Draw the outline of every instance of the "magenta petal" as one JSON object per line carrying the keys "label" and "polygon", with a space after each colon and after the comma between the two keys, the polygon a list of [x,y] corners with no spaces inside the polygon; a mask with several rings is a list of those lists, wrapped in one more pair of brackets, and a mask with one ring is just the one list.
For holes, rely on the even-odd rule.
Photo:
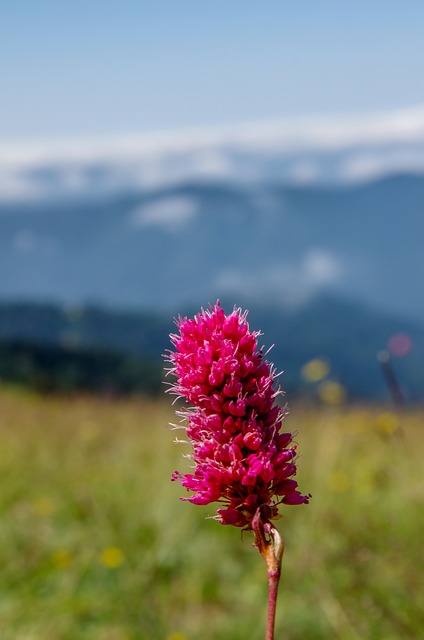
{"label": "magenta petal", "polygon": [[305,504],[309,503],[310,495],[305,496],[301,495],[299,491],[296,490],[292,492],[288,494],[287,494],[283,500],[283,503],[289,505],[294,505]]}
{"label": "magenta petal", "polygon": [[227,525],[231,525],[241,527],[246,525],[246,517],[235,509],[230,507],[226,509],[218,509],[217,513],[220,517],[220,523]]}

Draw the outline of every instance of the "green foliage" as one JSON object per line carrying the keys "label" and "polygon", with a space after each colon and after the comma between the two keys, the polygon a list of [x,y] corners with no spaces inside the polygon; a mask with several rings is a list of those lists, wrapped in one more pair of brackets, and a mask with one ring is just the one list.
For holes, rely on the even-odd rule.
{"label": "green foliage", "polygon": [[[172,471],[188,467],[181,454],[187,447],[173,444],[173,434],[166,425],[175,418],[169,404],[136,399],[115,401],[84,397],[69,399],[39,396],[17,389],[0,389],[0,470],[3,478],[0,491],[0,627],[2,640],[247,640],[263,640],[266,608],[265,562],[252,546],[252,536],[204,518],[215,512],[215,505],[202,508],[178,501],[182,487],[169,481]],[[310,506],[287,507],[278,525],[286,544],[277,616],[277,636],[298,640],[381,640],[424,637],[422,562],[422,533],[424,529],[422,460],[424,451],[421,413],[409,413],[398,417],[384,410],[306,411],[293,407],[286,428],[299,431],[299,480],[302,490],[314,494]]]}

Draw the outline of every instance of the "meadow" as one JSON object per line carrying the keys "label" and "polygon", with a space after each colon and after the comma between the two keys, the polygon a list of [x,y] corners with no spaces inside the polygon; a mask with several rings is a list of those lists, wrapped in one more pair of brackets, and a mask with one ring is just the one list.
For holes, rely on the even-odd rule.
{"label": "meadow", "polygon": [[[215,513],[215,506],[199,507],[180,501],[181,485],[169,482],[172,471],[187,469],[183,446],[172,443],[175,435],[166,425],[175,419],[170,399],[156,401],[139,398],[116,400],[91,397],[44,397],[16,388],[0,388],[0,639],[5,640],[263,640],[267,597],[264,561],[252,545],[252,536],[206,518]],[[396,414],[388,407],[303,407],[297,403],[286,420],[287,429],[296,432],[299,447],[298,478],[301,490],[314,496],[308,506],[286,507],[278,525],[286,544],[277,615],[276,637],[287,640],[391,640],[424,638],[424,503],[424,412],[412,409]]]}

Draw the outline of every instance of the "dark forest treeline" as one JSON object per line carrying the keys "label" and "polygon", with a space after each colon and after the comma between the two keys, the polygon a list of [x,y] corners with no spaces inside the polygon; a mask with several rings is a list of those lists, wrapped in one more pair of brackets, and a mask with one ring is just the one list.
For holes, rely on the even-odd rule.
{"label": "dark forest treeline", "polygon": [[[172,313],[152,313],[140,311],[127,311],[90,306],[69,306],[23,302],[0,303],[0,379],[24,384],[40,390],[57,391],[85,390],[98,393],[160,393],[163,389],[163,353],[170,347],[169,334],[175,329]],[[316,388],[303,380],[301,373],[303,365],[314,358],[323,358],[328,365],[328,377],[342,385],[349,400],[390,400],[377,354],[386,347],[391,336],[402,331],[410,337],[413,347],[407,358],[394,358],[393,365],[407,401],[424,402],[424,330],[421,325],[381,313],[350,301],[323,296],[295,309],[281,309],[270,303],[253,305],[248,317],[251,328],[263,330],[258,346],[276,345],[268,357],[284,374],[279,381],[291,399],[297,395],[315,395]],[[222,300],[225,310],[230,313],[234,300]],[[199,308],[180,309],[182,314],[193,315]]]}
{"label": "dark forest treeline", "polygon": [[22,342],[14,342],[8,343],[0,342],[0,380],[28,386],[37,391],[45,393],[69,393],[79,391],[85,391],[98,394],[121,395],[136,393],[156,395],[162,390],[162,363],[158,361],[96,348],[75,348],[47,345],[39,345]]}

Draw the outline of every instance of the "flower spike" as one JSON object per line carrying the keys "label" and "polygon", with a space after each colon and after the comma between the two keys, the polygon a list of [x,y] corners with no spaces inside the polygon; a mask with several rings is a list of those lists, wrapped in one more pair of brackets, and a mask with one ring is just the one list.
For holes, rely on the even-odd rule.
{"label": "flower spike", "polygon": [[175,321],[179,332],[170,335],[174,350],[168,352],[166,357],[171,366],[168,373],[176,377],[176,382],[168,389],[176,395],[185,399],[190,408],[185,414],[186,430],[193,447],[194,472],[185,474],[174,473],[171,479],[180,481],[192,495],[181,499],[200,505],[218,502],[222,505],[217,512],[220,523],[255,531],[258,536],[258,514],[266,514],[265,531],[271,520],[277,517],[279,505],[308,503],[310,495],[301,495],[294,479],[296,472],[296,447],[291,433],[283,432],[283,419],[288,410],[277,403],[277,398],[283,394],[275,384],[277,375],[272,364],[267,362],[257,343],[260,332],[250,331],[246,313],[235,307],[232,313],[226,316],[218,300],[215,305],[190,318],[180,317]]}

